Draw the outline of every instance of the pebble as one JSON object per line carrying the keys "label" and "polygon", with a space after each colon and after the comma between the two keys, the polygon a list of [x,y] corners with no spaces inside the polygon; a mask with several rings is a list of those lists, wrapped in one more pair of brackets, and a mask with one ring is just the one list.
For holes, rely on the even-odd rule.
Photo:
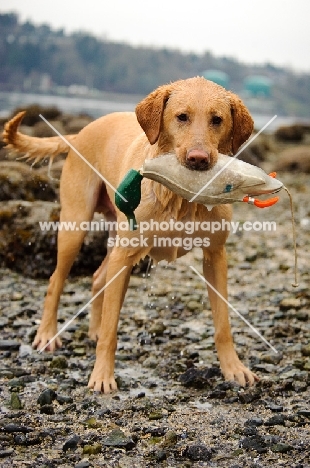
{"label": "pebble", "polygon": [[292,450],[293,448],[291,445],[283,443],[276,443],[278,444],[271,445],[270,450],[271,448],[272,452],[279,453],[286,453]]}
{"label": "pebble", "polygon": [[123,447],[127,449],[127,450],[132,448],[135,446],[135,442],[133,441],[131,437],[127,437],[124,433],[124,432],[119,429],[114,429],[105,437],[102,440],[102,444],[105,446],[119,447]]}
{"label": "pebble", "polygon": [[56,398],[57,402],[61,405],[74,403],[73,402],[73,398],[69,396],[63,395],[61,395],[57,393]]}
{"label": "pebble", "polygon": [[263,425],[263,419],[258,417],[254,417],[256,418],[252,418],[245,421],[245,425],[255,426],[259,426]]}
{"label": "pebble", "polygon": [[258,371],[263,373],[272,374],[276,371],[276,366],[273,364],[269,364],[265,363],[267,364],[255,364],[253,365],[253,369],[254,371]]}
{"label": "pebble", "polygon": [[301,307],[301,302],[300,298],[292,297],[288,297],[290,298],[285,298],[281,301],[279,305],[281,311],[282,310],[297,309]]}
{"label": "pebble", "polygon": [[245,449],[248,450],[254,450],[258,452],[259,453],[265,453],[267,452],[267,448],[266,443],[264,439],[261,435],[252,435],[247,437],[246,437],[240,441],[240,446]]}
{"label": "pebble", "polygon": [[22,403],[18,394],[14,392],[12,392],[11,395],[10,405],[12,409],[18,410],[22,408]]}
{"label": "pebble", "polygon": [[68,367],[68,363],[66,357],[61,355],[59,356],[55,356],[50,363],[50,368],[55,369],[65,369]]}
{"label": "pebble", "polygon": [[33,350],[32,346],[23,344],[22,343],[19,349],[19,354],[20,358],[23,358],[32,355],[33,351]]}
{"label": "pebble", "polygon": [[92,418],[87,419],[84,424],[88,427],[91,428],[97,428],[101,427],[101,422],[96,419],[95,417],[90,417]]}
{"label": "pebble", "polygon": [[266,404],[266,408],[271,410],[273,412],[281,412],[283,411],[283,407],[282,405],[278,405],[274,403],[270,402],[267,402]]}
{"label": "pebble", "polygon": [[305,392],[307,390],[308,384],[309,383],[305,382],[295,381],[297,382],[293,382],[292,385],[295,392],[298,393]]}
{"label": "pebble", "polygon": [[310,359],[307,359],[303,364],[303,369],[306,371],[310,371]]}
{"label": "pebble", "polygon": [[17,341],[13,340],[0,340],[0,350],[9,351],[15,351],[19,350],[21,343]]}
{"label": "pebble", "polygon": [[31,446],[40,444],[43,441],[38,433],[37,434],[33,433],[34,434],[28,434],[24,435],[24,434],[14,436],[14,441],[16,445],[27,446]]}
{"label": "pebble", "polygon": [[49,405],[55,400],[57,396],[55,391],[51,389],[45,389],[39,396],[37,400],[37,402],[40,406]]}
{"label": "pebble", "polygon": [[255,390],[251,391],[239,392],[238,396],[239,400],[242,404],[248,404],[260,399],[261,398],[261,394],[259,391]]}
{"label": "pebble", "polygon": [[192,444],[194,445],[187,446],[185,450],[183,452],[183,456],[193,461],[206,461],[210,460],[212,456],[212,452],[210,448],[203,444]]}
{"label": "pebble", "polygon": [[309,420],[310,418],[310,410],[305,409],[301,409],[297,411],[297,414],[300,415],[307,417]]}
{"label": "pebble", "polygon": [[2,458],[9,457],[9,456],[14,454],[14,450],[13,448],[9,448],[9,449],[0,450],[0,458]]}
{"label": "pebble", "polygon": [[305,322],[307,322],[309,318],[309,313],[310,312],[301,310],[299,311],[294,311],[294,318],[295,318],[300,321]]}
{"label": "pebble", "polygon": [[260,356],[260,360],[267,363],[272,364],[278,364],[283,358],[282,354],[281,353],[275,354],[274,352],[272,353],[265,353]]}
{"label": "pebble", "polygon": [[73,349],[74,355],[79,356],[84,356],[86,353],[86,348],[82,347],[76,347]]}
{"label": "pebble", "polygon": [[191,311],[201,311],[204,309],[204,305],[201,302],[197,301],[191,300],[186,303],[187,308]]}
{"label": "pebble", "polygon": [[160,463],[161,462],[167,459],[167,453],[163,450],[158,450],[160,451],[156,452],[155,457],[156,461]]}
{"label": "pebble", "polygon": [[310,342],[308,345],[302,346],[301,351],[301,352],[303,355],[304,356],[308,356],[309,358],[310,354]]}
{"label": "pebble", "polygon": [[19,378],[14,378],[10,380],[9,379],[8,386],[12,389],[10,390],[21,388],[25,386],[25,384],[23,380]]}
{"label": "pebble", "polygon": [[40,406],[40,413],[42,414],[53,415],[55,413],[54,408],[52,404],[45,404]]}
{"label": "pebble", "polygon": [[63,451],[66,452],[69,450],[74,450],[76,449],[78,445],[80,445],[82,441],[80,437],[77,435],[75,434],[67,440],[64,444],[62,448]]}
{"label": "pebble", "polygon": [[162,419],[164,415],[163,414],[161,411],[153,411],[148,414],[149,421],[150,420],[158,420]]}
{"label": "pebble", "polygon": [[264,423],[266,427],[267,426],[284,425],[285,421],[286,421],[286,417],[284,415],[280,414],[279,415],[275,415],[270,418]]}
{"label": "pebble", "polygon": [[75,465],[74,464],[74,468],[88,468],[92,466],[88,460],[82,460],[82,461]]}
{"label": "pebble", "polygon": [[186,387],[202,388],[206,386],[212,378],[220,375],[220,370],[217,368],[198,369],[194,367],[190,368],[184,373],[179,376],[179,382]]}
{"label": "pebble", "polygon": [[152,325],[151,326],[148,331],[152,336],[162,336],[165,330],[166,330],[166,326],[161,322],[159,322]]}
{"label": "pebble", "polygon": [[84,445],[83,448],[83,454],[91,455],[95,455],[101,452],[102,450],[102,445],[98,443],[97,444],[89,445]]}
{"label": "pebble", "polygon": [[11,300],[15,301],[19,301],[23,299],[24,297],[24,295],[23,294],[18,292],[14,292],[11,297]]}
{"label": "pebble", "polygon": [[257,435],[258,431],[257,432],[257,427],[253,425],[248,425],[250,426],[245,426],[244,431],[243,429],[243,434],[246,436],[252,436]]}
{"label": "pebble", "polygon": [[0,369],[0,378],[5,378],[12,379],[14,377],[14,373],[11,371],[7,369]]}
{"label": "pebble", "polygon": [[29,427],[25,426],[23,426],[13,423],[8,423],[10,424],[5,424],[2,428],[4,432],[11,433],[16,433],[20,432],[25,434],[28,433],[33,432],[33,429]]}
{"label": "pebble", "polygon": [[178,437],[175,431],[171,430],[170,430],[166,432],[164,440],[163,445],[167,447],[172,446],[173,446],[177,443],[178,439]]}

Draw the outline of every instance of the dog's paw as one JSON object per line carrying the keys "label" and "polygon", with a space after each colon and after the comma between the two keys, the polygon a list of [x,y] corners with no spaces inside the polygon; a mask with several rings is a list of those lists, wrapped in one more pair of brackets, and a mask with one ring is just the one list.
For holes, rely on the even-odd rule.
{"label": "dog's paw", "polygon": [[43,330],[39,329],[32,344],[33,348],[37,349],[38,351],[42,350],[46,351],[50,351],[52,352],[61,347],[62,343],[60,338],[59,337],[55,337],[57,333],[57,329]]}
{"label": "dog's paw", "polygon": [[94,369],[89,380],[88,387],[93,389],[95,393],[96,392],[107,394],[117,390],[117,385],[114,377],[114,373],[107,372],[104,366],[100,365],[96,363]]}
{"label": "dog's paw", "polygon": [[236,381],[240,385],[244,387],[247,385],[250,386],[254,385],[255,381],[259,381],[259,377],[245,366],[244,366],[237,356],[234,360],[226,364],[221,363],[222,372],[226,381]]}

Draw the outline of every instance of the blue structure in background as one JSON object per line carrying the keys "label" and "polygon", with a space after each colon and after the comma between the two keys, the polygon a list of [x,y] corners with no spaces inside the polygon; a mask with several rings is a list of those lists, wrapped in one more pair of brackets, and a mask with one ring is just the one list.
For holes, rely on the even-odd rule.
{"label": "blue structure in background", "polygon": [[[271,115],[276,113],[276,109],[274,100],[272,96],[273,86],[274,85],[273,80],[266,76],[253,74],[246,77],[239,83],[239,87],[235,82],[234,85],[237,93],[243,100],[250,111],[256,115]],[[231,78],[228,74],[220,70],[214,69],[207,69],[201,73],[203,77],[218,84],[228,90],[230,89]]]}
{"label": "blue structure in background", "polygon": [[219,70],[206,70],[202,72],[203,77],[220,85],[227,89],[229,85],[230,79],[228,75],[228,74]]}
{"label": "blue structure in background", "polygon": [[243,84],[244,90],[249,96],[254,97],[270,97],[273,83],[272,80],[265,76],[257,75],[253,75],[246,77]]}

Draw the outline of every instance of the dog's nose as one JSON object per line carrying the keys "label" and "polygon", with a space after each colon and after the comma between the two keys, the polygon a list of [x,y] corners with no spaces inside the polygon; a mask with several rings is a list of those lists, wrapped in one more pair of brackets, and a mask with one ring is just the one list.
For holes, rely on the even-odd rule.
{"label": "dog's nose", "polygon": [[209,167],[210,160],[210,156],[206,151],[198,149],[193,149],[188,151],[186,159],[186,164],[190,169],[197,170],[207,170]]}

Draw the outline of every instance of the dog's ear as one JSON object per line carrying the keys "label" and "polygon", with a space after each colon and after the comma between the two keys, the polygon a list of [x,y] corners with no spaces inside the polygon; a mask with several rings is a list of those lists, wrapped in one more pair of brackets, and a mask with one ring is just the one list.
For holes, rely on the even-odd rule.
{"label": "dog's ear", "polygon": [[142,128],[151,144],[154,144],[158,139],[160,132],[163,112],[171,91],[171,86],[165,85],[158,88],[150,94],[137,105],[135,110],[138,122]]}
{"label": "dog's ear", "polygon": [[239,97],[233,93],[229,93],[230,100],[233,120],[232,139],[232,150],[233,154],[236,154],[240,146],[249,138],[253,131],[254,123],[252,118],[248,110]]}

